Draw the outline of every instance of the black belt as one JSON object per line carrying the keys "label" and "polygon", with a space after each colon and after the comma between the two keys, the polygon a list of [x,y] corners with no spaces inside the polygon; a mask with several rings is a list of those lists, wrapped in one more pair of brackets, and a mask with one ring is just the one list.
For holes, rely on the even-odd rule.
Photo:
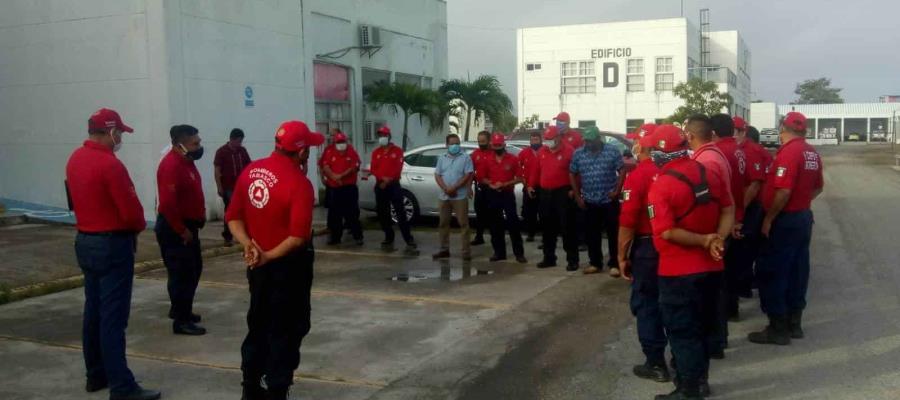
{"label": "black belt", "polygon": [[651,239],[654,237],[651,235],[639,235],[635,237],[635,240],[644,240]]}
{"label": "black belt", "polygon": [[79,234],[89,236],[109,237],[122,236],[135,236],[137,232],[127,231],[118,231],[96,232],[90,232],[78,231]]}

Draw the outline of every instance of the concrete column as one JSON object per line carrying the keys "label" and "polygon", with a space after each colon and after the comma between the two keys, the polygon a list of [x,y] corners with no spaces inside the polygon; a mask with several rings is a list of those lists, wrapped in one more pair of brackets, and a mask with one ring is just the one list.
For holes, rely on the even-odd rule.
{"label": "concrete column", "polygon": [[867,118],[866,140],[868,144],[869,143],[871,142],[871,118]]}

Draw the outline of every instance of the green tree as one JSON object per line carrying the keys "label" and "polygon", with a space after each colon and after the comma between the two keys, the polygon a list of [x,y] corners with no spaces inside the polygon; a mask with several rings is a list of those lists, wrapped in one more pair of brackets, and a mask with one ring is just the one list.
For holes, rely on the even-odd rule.
{"label": "green tree", "polygon": [[525,131],[523,130],[534,128],[539,120],[539,114],[532,114],[531,116],[520,122],[516,128],[517,131]]}
{"label": "green tree", "polygon": [[463,136],[464,141],[469,141],[469,133],[472,122],[480,121],[485,115],[493,121],[503,120],[503,113],[510,113],[512,108],[512,101],[501,89],[499,81],[495,76],[483,75],[472,81],[456,79],[444,81],[438,90],[449,103],[458,108],[462,121],[466,124]]}
{"label": "green tree", "polygon": [[792,104],[825,104],[844,103],[844,100],[840,97],[841,88],[831,88],[831,79],[825,77],[817,79],[809,79],[797,84],[794,93],[799,96]]}
{"label": "green tree", "polygon": [[422,88],[416,85],[398,82],[390,83],[381,81],[365,88],[365,101],[374,111],[383,108],[387,108],[396,115],[401,111],[403,116],[402,146],[403,150],[407,150],[408,140],[408,125],[410,117],[417,114],[421,123],[428,119],[432,130],[437,126],[443,125],[445,115],[440,110],[447,106],[440,95],[434,90]]}
{"label": "green tree", "polygon": [[518,123],[518,118],[510,112],[506,111],[508,112],[501,113],[499,120],[491,119],[495,131],[510,132],[517,127]]}
{"label": "green tree", "polygon": [[719,92],[717,83],[710,81],[706,81],[700,78],[693,78],[685,82],[680,83],[674,87],[673,92],[680,99],[684,100],[685,104],[677,108],[673,115],[667,118],[668,122],[680,124],[693,114],[699,114],[712,115],[722,112],[722,108],[729,108],[733,102],[732,98],[729,94]]}

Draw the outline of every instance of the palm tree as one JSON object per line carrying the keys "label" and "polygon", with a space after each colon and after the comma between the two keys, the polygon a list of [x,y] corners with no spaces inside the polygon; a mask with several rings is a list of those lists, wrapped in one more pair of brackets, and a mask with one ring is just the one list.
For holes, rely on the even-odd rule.
{"label": "palm tree", "polygon": [[365,102],[374,110],[386,107],[396,115],[401,110],[403,114],[402,147],[405,152],[408,142],[408,121],[411,116],[418,114],[421,123],[425,118],[429,119],[431,129],[442,125],[446,114],[440,111],[444,106],[441,96],[434,90],[421,88],[417,85],[397,82],[391,83],[381,81],[365,88]]}
{"label": "palm tree", "polygon": [[455,79],[444,81],[438,90],[448,102],[459,108],[459,114],[465,116],[465,125],[464,140],[469,141],[469,132],[472,121],[479,121],[485,115],[493,121],[502,120],[504,113],[511,113],[512,103],[510,99],[501,89],[501,84],[495,76],[489,75],[481,75],[473,81]]}

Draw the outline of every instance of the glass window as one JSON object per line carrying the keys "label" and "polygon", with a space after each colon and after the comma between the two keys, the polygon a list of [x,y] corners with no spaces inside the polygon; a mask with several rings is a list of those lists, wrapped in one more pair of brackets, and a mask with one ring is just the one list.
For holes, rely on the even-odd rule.
{"label": "glass window", "polygon": [[446,149],[442,148],[432,149],[423,151],[406,157],[405,160],[410,166],[431,168],[435,168],[437,163],[438,158],[446,152]]}
{"label": "glass window", "polygon": [[596,93],[596,79],[593,61],[583,61],[581,62],[565,62],[561,63],[561,94]]}
{"label": "glass window", "polygon": [[421,76],[411,74],[399,73],[395,73],[395,81],[401,83],[410,84],[421,87],[422,82],[421,81]]}
{"label": "glass window", "polygon": [[433,88],[433,78],[429,77],[424,77],[423,80],[423,87],[429,89]]}
{"label": "glass window", "polygon": [[644,68],[643,59],[629,59],[627,62],[626,89],[629,92],[640,92],[644,91]]}
{"label": "glass window", "polygon": [[352,137],[352,116],[350,102],[339,102],[317,101],[315,104],[315,112],[316,128],[320,133],[327,134],[334,128],[339,129],[350,137]]}
{"label": "glass window", "polygon": [[527,64],[526,66],[526,70],[529,71],[533,71],[534,69],[534,64]]}
{"label": "glass window", "polygon": [[578,123],[578,128],[588,128],[586,127],[596,126],[596,120],[579,120]]}
{"label": "glass window", "polygon": [[644,74],[644,68],[643,59],[629,59],[627,62],[627,74]]}
{"label": "glass window", "polygon": [[669,91],[674,88],[673,57],[660,57],[656,59],[656,76],[655,91]]}
{"label": "glass window", "polygon": [[594,75],[594,63],[593,61],[589,61],[587,62],[580,62],[579,65],[579,75],[582,76],[590,76]]}
{"label": "glass window", "polygon": [[627,120],[626,121],[626,132],[632,132],[639,128],[640,126],[644,124],[644,120],[642,119],[629,119]]}

